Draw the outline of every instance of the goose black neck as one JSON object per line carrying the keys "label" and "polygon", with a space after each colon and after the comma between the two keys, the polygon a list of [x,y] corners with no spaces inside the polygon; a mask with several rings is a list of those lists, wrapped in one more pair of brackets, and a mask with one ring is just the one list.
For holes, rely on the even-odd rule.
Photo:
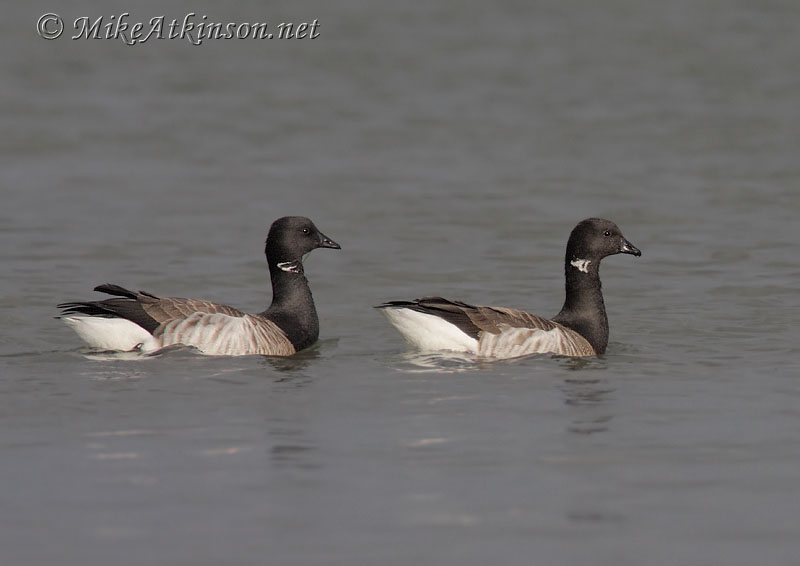
{"label": "goose black neck", "polygon": [[319,323],[312,295],[300,260],[281,262],[272,260],[268,257],[273,294],[272,303],[268,309],[261,314],[276,323],[285,333],[297,351],[308,347],[317,340],[319,333]]}
{"label": "goose black neck", "polygon": [[609,329],[599,275],[599,260],[586,263],[578,263],[575,258],[568,254],[565,260],[565,279],[566,295],[563,307],[553,320],[581,334],[592,346],[597,354],[603,354],[607,346]]}

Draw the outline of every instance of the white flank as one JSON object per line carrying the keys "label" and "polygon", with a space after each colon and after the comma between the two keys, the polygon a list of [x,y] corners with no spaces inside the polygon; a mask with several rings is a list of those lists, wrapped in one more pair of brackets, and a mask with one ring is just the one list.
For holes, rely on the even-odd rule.
{"label": "white flank", "polygon": [[140,326],[126,319],[84,316],[67,316],[60,319],[69,326],[91,347],[103,350],[130,351],[140,346],[154,349],[158,349],[158,342],[150,333]]}
{"label": "white flank", "polygon": [[588,267],[592,260],[581,259],[571,260],[570,264],[575,267],[581,272],[588,273]]}
{"label": "white flank", "polygon": [[403,335],[405,339],[420,350],[427,351],[447,350],[465,352],[476,353],[478,349],[478,341],[464,333],[456,326],[437,316],[423,313],[407,308],[386,308],[381,309],[395,328]]}

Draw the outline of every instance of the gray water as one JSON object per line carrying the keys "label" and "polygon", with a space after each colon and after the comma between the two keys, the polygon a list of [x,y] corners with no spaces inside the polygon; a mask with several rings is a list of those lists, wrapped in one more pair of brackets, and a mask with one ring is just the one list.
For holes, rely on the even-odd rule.
{"label": "gray water", "polygon": [[[800,200],[800,6],[790,2],[611,2],[535,3],[284,3],[268,9],[258,3],[136,7],[132,21],[197,12],[219,21],[321,21],[319,39],[292,41],[154,40],[132,47],[115,40],[43,40],[34,33],[36,19],[54,6],[35,3],[6,10],[0,39],[2,277],[0,281],[0,552],[3,564],[162,565],[500,564],[701,565],[800,564],[800,391],[798,355]],[[93,298],[92,287],[106,281],[163,295],[200,297],[256,311],[271,299],[262,243],[271,221],[285,214],[306,214],[343,249],[314,251],[306,264],[322,324],[318,345],[290,359],[204,357],[181,349],[147,359],[91,354],[56,316],[56,302]],[[414,354],[371,304],[431,294],[555,315],[563,299],[563,251],[570,228],[587,215],[611,218],[644,255],[608,257],[601,268],[612,337],[606,356],[582,361],[540,356],[510,362],[483,363]],[[59,10],[66,21],[134,10],[90,1]]]}

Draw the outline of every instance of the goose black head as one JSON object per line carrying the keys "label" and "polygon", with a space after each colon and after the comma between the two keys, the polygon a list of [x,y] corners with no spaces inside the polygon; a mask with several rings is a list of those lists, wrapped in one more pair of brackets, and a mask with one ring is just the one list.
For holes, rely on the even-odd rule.
{"label": "goose black head", "polygon": [[641,257],[641,251],[624,237],[618,226],[613,222],[599,218],[589,218],[580,222],[571,232],[567,246],[567,262],[581,271],[587,272],[592,263],[596,267],[600,260],[607,256],[622,253]]}
{"label": "goose black head", "polygon": [[286,216],[274,221],[267,236],[265,252],[270,265],[287,264],[287,268],[280,268],[286,271],[292,271],[291,263],[295,262],[298,266],[306,254],[318,248],[341,249],[340,245],[322,233],[318,229],[310,219],[300,216]]}

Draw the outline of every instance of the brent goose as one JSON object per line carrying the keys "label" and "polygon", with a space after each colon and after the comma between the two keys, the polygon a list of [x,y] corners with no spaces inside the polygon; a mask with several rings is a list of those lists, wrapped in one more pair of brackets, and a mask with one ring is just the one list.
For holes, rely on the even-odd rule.
{"label": "brent goose", "polygon": [[391,301],[377,306],[412,345],[424,351],[447,350],[472,353],[485,358],[509,358],[536,353],[554,353],[569,356],[591,356],[604,353],[608,342],[608,322],[603,299],[599,274],[599,262],[606,256],[622,253],[640,256],[641,251],[625,239],[616,223],[598,218],[590,218],[582,221],[572,230],[567,244],[565,260],[566,298],[561,310],[552,320],[522,311],[500,307],[475,306],[459,301],[452,301],[438,297],[427,297],[410,301]]}
{"label": "brent goose", "polygon": [[161,298],[143,291],[137,293],[112,284],[103,284],[93,290],[118,297],[99,301],[61,303],[58,308],[64,309],[60,318],[77,332],[90,346],[105,350],[153,352],[170,345],[181,344],[196,347],[200,352],[211,355],[248,355],[252,354],[286,356],[308,347],[318,339],[319,329],[318,317],[302,264],[303,256],[317,248],[341,249],[338,244],[320,232],[310,219],[296,215],[275,220],[269,231],[265,251],[271,276],[273,299],[269,308],[258,314],[249,314],[228,306],[203,300],[179,298]]}

